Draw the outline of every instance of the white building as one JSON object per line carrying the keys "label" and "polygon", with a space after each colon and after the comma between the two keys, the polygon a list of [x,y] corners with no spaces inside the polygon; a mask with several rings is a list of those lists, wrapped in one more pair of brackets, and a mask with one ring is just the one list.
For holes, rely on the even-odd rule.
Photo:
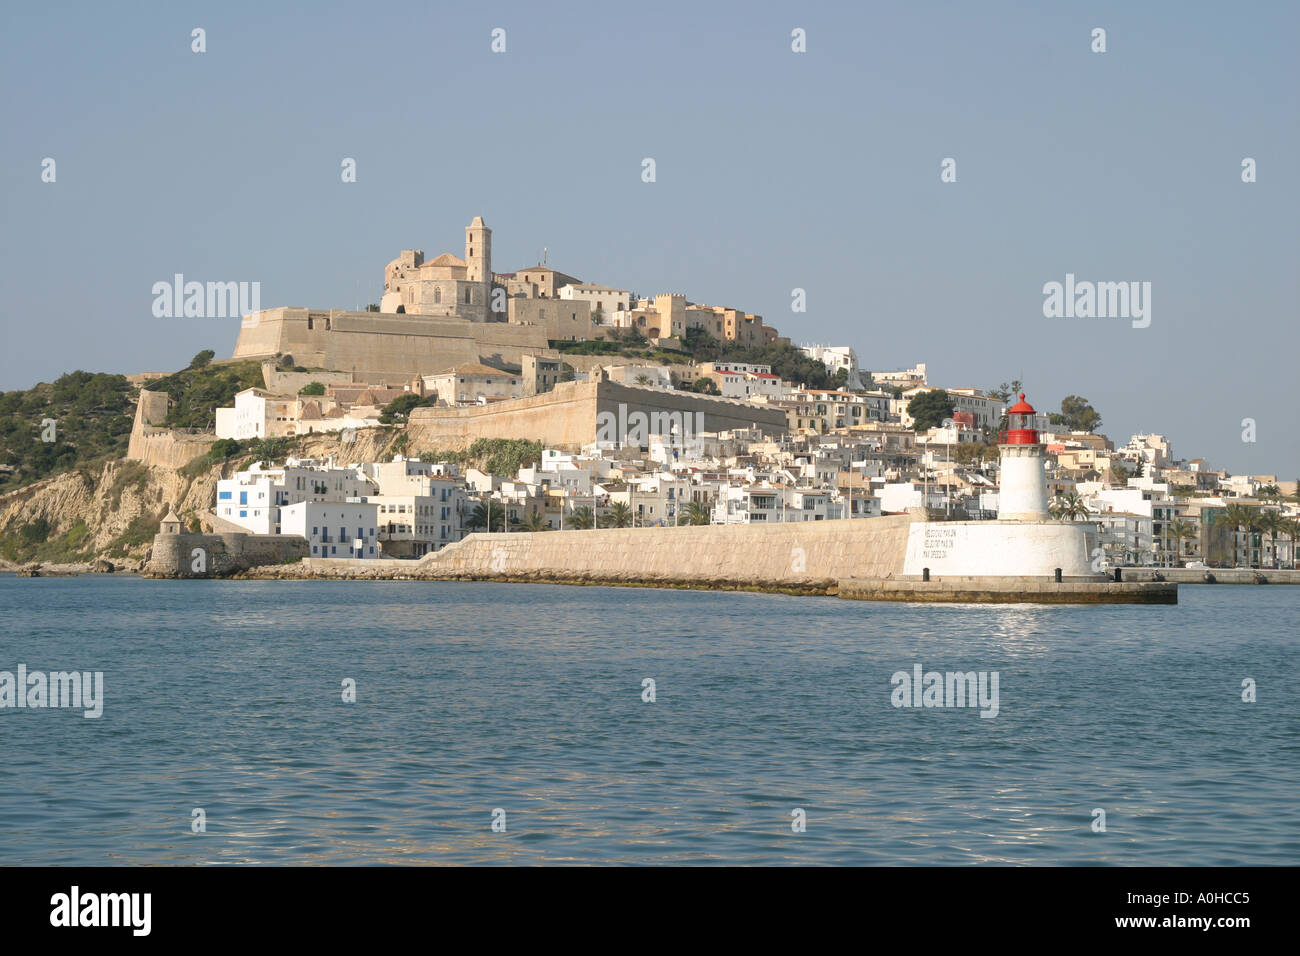
{"label": "white building", "polygon": [[236,394],[233,407],[215,408],[215,432],[218,439],[245,440],[339,431],[350,428],[375,427],[378,423],[377,415],[363,414],[362,408],[346,412],[324,396],[277,395],[258,388],[250,388]]}
{"label": "white building", "polygon": [[727,524],[791,522],[834,520],[842,518],[842,503],[828,490],[756,485],[729,486],[720,490],[712,510],[712,524]]}
{"label": "white building", "polygon": [[388,462],[366,463],[358,467],[375,483],[376,491],[360,499],[378,505],[377,521],[384,555],[394,557],[419,557],[436,551],[464,537],[464,519],[467,508],[466,486],[452,474],[449,466],[396,455]]}
{"label": "white building", "polygon": [[580,283],[562,286],[558,292],[559,299],[585,301],[590,303],[593,319],[599,314],[602,318],[603,324],[610,324],[615,313],[629,311],[631,307],[631,291],[591,284]]}
{"label": "white building", "polygon": [[378,505],[372,503],[353,501],[304,501],[281,508],[282,534],[302,536],[309,541],[311,557],[374,559],[380,556],[377,520]]}
{"label": "white building", "polygon": [[353,468],[335,468],[331,462],[289,458],[284,466],[263,467],[259,462],[227,479],[218,480],[216,510],[217,517],[241,526],[256,534],[291,533],[282,530],[282,512],[284,507],[304,501],[340,501],[373,493],[376,487]]}
{"label": "white building", "polygon": [[847,376],[845,387],[851,390],[858,390],[866,387],[861,375],[856,352],[849,346],[836,347],[817,345],[800,346],[800,351],[816,361],[822,362],[833,375],[841,369],[845,370]]}

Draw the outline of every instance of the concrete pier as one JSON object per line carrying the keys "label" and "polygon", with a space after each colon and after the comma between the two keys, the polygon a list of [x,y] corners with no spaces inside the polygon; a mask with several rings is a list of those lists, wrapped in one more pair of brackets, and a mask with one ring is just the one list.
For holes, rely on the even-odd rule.
{"label": "concrete pier", "polygon": [[950,576],[926,581],[918,577],[905,576],[897,578],[850,578],[839,581],[838,597],[854,600],[929,603],[1030,603],[1053,604],[1177,604],[1177,583],[1153,582],[1116,581],[1096,578],[1066,578],[1058,583],[1053,577],[1023,576]]}

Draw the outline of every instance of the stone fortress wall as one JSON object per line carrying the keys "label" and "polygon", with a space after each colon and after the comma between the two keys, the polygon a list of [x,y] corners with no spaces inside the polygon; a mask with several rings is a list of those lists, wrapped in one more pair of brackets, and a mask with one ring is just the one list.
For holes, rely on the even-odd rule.
{"label": "stone fortress wall", "polygon": [[402,384],[417,376],[471,363],[519,366],[524,354],[556,354],[550,350],[545,327],[494,322],[477,322],[456,317],[297,308],[274,308],[244,315],[232,359],[270,359],[289,354],[296,365],[351,373],[355,380],[372,384]]}
{"label": "stone fortress wall", "polygon": [[[412,410],[409,421],[413,447],[444,447],[467,444],[478,438],[527,438],[540,441],[546,446],[575,451],[598,440],[599,416],[606,413],[608,420],[634,422],[637,415],[647,422],[662,421],[664,415],[688,416],[691,435],[758,427],[768,434],[784,434],[788,424],[784,410],[681,391],[624,385],[608,381],[560,382],[552,391],[534,396],[469,407],[428,406]],[[697,428],[696,412],[703,416],[701,427]]]}
{"label": "stone fortress wall", "polygon": [[[146,576],[180,578],[208,578],[223,577],[252,567],[302,559],[309,554],[309,546],[306,538],[284,535],[257,535],[245,533],[224,533],[210,534],[188,533],[173,534],[161,533],[155,536],[150,559],[143,572]],[[196,550],[202,551],[202,571],[195,570]]]}
{"label": "stone fortress wall", "polygon": [[162,427],[167,415],[169,398],[166,393],[141,390],[139,396],[126,458],[152,466],[177,469],[208,452],[215,441],[215,435],[210,433],[194,434]]}

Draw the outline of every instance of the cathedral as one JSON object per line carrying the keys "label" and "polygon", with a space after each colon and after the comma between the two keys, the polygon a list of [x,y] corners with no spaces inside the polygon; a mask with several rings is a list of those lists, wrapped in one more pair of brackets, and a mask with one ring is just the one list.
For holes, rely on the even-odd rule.
{"label": "cathedral", "polygon": [[427,262],[421,250],[405,250],[385,267],[384,293],[380,305],[380,312],[454,317],[477,322],[491,321],[491,291],[494,277],[491,268],[491,231],[477,215],[466,229],[464,259],[447,252]]}

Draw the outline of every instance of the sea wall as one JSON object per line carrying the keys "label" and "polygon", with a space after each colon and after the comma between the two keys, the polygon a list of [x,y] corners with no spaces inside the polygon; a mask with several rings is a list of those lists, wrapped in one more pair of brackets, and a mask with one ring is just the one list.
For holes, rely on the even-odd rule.
{"label": "sea wall", "polygon": [[841,580],[837,593],[839,597],[853,600],[922,603],[1149,604],[1177,604],[1178,584],[1168,582],[1117,582],[1100,579],[1056,581],[1035,576],[1005,576],[953,576],[939,580],[861,578]]}
{"label": "sea wall", "polygon": [[629,583],[708,587],[750,587],[766,589],[834,589],[839,579],[860,576],[883,577],[901,573],[910,519],[906,516],[795,523],[587,530],[473,535],[419,561],[418,577],[473,577],[601,583]]}

